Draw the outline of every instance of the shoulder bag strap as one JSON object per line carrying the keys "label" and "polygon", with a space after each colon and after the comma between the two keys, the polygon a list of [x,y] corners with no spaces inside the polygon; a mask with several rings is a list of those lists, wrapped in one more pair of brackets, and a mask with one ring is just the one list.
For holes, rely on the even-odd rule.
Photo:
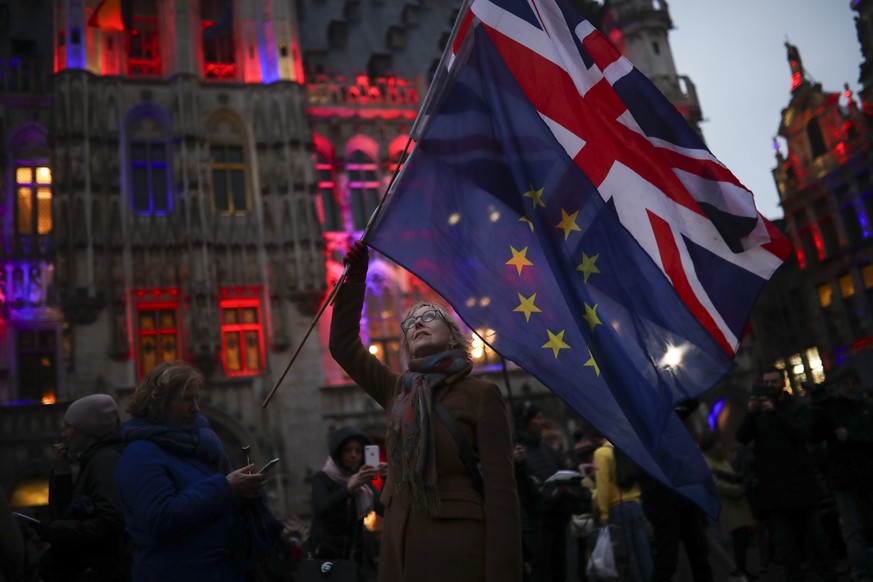
{"label": "shoulder bag strap", "polygon": [[468,440],[461,432],[455,420],[441,404],[434,400],[432,406],[434,410],[451,433],[457,445],[461,459],[472,481],[473,488],[484,498],[484,485],[477,457]]}

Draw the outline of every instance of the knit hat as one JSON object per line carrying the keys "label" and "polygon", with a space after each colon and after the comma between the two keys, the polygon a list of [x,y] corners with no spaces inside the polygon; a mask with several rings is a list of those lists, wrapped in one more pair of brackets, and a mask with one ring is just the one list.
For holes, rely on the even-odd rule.
{"label": "knit hat", "polygon": [[87,436],[101,438],[113,431],[119,425],[118,408],[113,398],[105,394],[96,394],[77,399],[67,409],[63,421]]}
{"label": "knit hat", "polygon": [[514,412],[514,417],[516,428],[519,430],[523,430],[529,423],[541,410],[539,407],[529,400],[526,400],[516,405]]}

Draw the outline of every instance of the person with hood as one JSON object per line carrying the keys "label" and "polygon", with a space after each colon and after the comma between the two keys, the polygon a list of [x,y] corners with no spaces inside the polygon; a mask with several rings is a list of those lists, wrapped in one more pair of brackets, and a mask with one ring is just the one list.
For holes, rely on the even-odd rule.
{"label": "person with hood", "polygon": [[[115,478],[116,465],[123,451],[117,403],[107,394],[95,394],[75,400],[65,411],[61,442],[53,445],[54,467],[49,478],[49,507],[50,521],[32,525],[42,539],[50,544],[50,549],[40,558],[40,571],[45,581],[102,581],[111,582],[128,580],[130,576],[130,562],[129,541],[124,531],[121,502]],[[79,463],[78,475],[74,482],[71,466],[72,460]]]}
{"label": "person with hood", "polygon": [[348,277],[336,295],[329,340],[331,355],[350,377],[388,412],[386,447],[389,473],[380,498],[386,509],[380,546],[379,581],[451,580],[457,582],[514,582],[521,579],[520,530],[509,420],[504,400],[496,385],[471,377],[472,361],[468,339],[443,306],[422,302],[413,306],[401,321],[401,350],[409,367],[403,374],[388,368],[361,343],[360,324],[365,295],[368,253],[365,243],[356,241],[347,253]]}
{"label": "person with hood", "polygon": [[387,464],[381,463],[376,467],[364,464],[364,446],[370,444],[370,440],[355,427],[345,426],[336,431],[332,439],[329,455],[322,469],[313,476],[311,487],[311,499],[314,516],[309,538],[306,543],[309,556],[319,559],[343,559],[354,560],[358,565],[358,577],[365,581],[367,572],[374,564],[373,556],[367,555],[364,533],[363,520],[372,510],[382,514],[382,506],[377,499],[378,493],[371,483],[381,469],[387,469]]}
{"label": "person with hood", "polygon": [[265,505],[261,494],[268,476],[253,472],[253,463],[233,471],[219,438],[198,410],[203,377],[196,369],[183,362],[160,363],[147,374],[135,390],[128,410],[133,417],[122,427],[126,448],[118,464],[116,474],[123,503],[126,526],[136,546],[133,568],[133,582],[186,582],[197,580],[216,582],[243,582],[260,551],[271,548],[283,528]]}

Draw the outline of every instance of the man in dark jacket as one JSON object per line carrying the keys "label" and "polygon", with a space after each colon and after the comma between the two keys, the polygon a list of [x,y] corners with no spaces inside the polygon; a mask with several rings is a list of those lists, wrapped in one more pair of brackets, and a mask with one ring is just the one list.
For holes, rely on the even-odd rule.
{"label": "man in dark jacket", "polygon": [[865,512],[873,511],[873,404],[866,399],[857,371],[848,370],[839,383],[837,396],[817,401],[814,428],[815,439],[827,441],[827,477],[841,517],[850,565],[855,580],[873,581],[867,547],[873,540],[870,536],[865,537]]}
{"label": "man in dark jacket", "polygon": [[[117,405],[109,395],[95,394],[74,401],[65,412],[62,442],[54,445],[55,463],[49,482],[49,505],[51,521],[35,526],[41,538],[52,546],[41,558],[40,568],[44,581],[103,581],[107,582],[124,581],[130,578],[130,549],[125,531],[120,499],[115,479],[116,464],[123,450]],[[71,457],[79,463],[78,476],[74,483],[70,466]]]}
{"label": "man in dark jacket", "polygon": [[514,416],[517,433],[515,450],[516,476],[520,502],[523,541],[526,567],[525,579],[534,582],[563,582],[567,576],[567,544],[566,533],[570,517],[562,508],[548,508],[539,494],[539,486],[557,472],[564,468],[561,457],[555,449],[544,442],[541,437],[546,422],[542,410],[530,401],[524,401],[516,406]]}
{"label": "man in dark jacket", "polygon": [[757,492],[758,510],[766,521],[787,580],[798,581],[803,579],[802,550],[807,548],[809,556],[820,572],[821,581],[835,580],[835,562],[824,537],[818,512],[820,493],[816,479],[814,463],[808,447],[811,437],[811,409],[784,390],[784,376],[781,370],[773,368],[762,372],[762,385],[755,388],[747,404],[747,414],[737,431],[737,441],[754,447],[753,469],[759,483]]}

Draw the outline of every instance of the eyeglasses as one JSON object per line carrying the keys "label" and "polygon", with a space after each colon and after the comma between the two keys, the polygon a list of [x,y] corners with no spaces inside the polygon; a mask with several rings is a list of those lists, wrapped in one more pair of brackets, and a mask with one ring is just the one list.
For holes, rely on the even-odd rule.
{"label": "eyeglasses", "polygon": [[428,310],[417,316],[411,316],[400,323],[401,328],[404,332],[408,331],[414,327],[420,318],[423,323],[428,323],[434,320],[438,314],[436,310]]}

